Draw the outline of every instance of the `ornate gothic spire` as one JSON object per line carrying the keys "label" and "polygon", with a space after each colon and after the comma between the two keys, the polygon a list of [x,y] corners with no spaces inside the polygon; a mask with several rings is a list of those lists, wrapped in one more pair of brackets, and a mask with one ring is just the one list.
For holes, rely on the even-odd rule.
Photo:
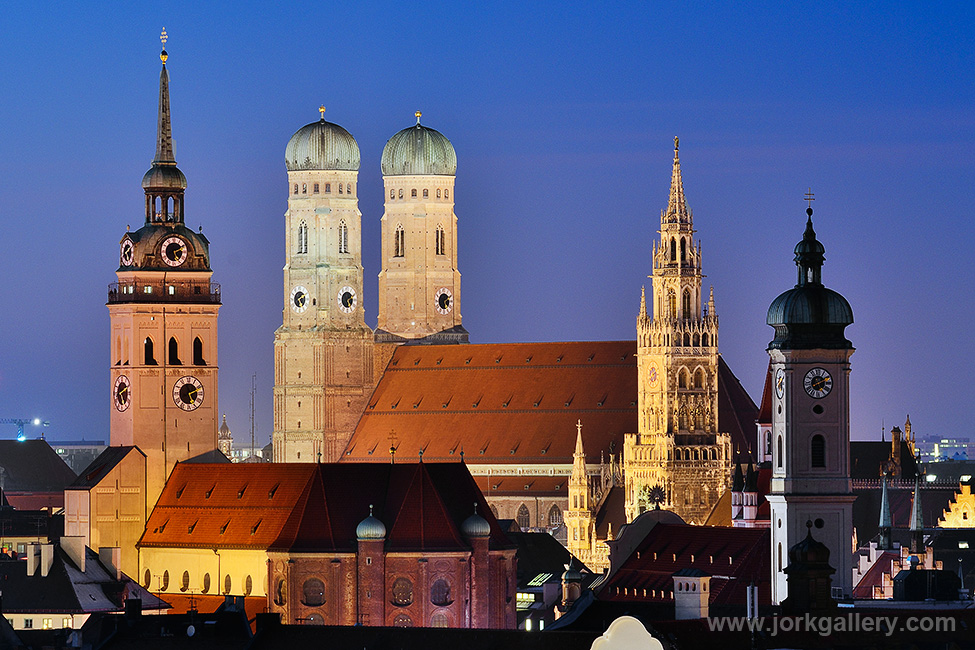
{"label": "ornate gothic spire", "polygon": [[668,206],[665,217],[665,220],[669,222],[678,221],[689,218],[689,213],[687,208],[683,189],[679,156],[679,140],[675,135],[674,142],[675,146],[671,185]]}
{"label": "ornate gothic spire", "polygon": [[911,553],[919,553],[924,551],[923,534],[924,529],[923,516],[920,500],[920,471],[916,475],[911,515],[911,522],[910,526],[911,536]]}
{"label": "ornate gothic spire", "polygon": [[639,316],[641,318],[646,318],[647,316],[646,304],[645,291],[645,286],[641,288],[641,300]]}
{"label": "ornate gothic spire", "polygon": [[165,46],[168,37],[164,27],[161,37],[163,48],[160,55],[162,66],[160,75],[159,96],[159,104],[157,134],[157,147],[153,164],[164,163],[176,165],[173,149],[170,110],[169,87],[169,79],[166,64],[168,56]]}
{"label": "ornate gothic spire", "polygon": [[882,489],[879,526],[880,530],[880,539],[878,547],[883,550],[891,549],[891,538],[892,519],[888,493],[888,477],[885,471],[882,480]]}

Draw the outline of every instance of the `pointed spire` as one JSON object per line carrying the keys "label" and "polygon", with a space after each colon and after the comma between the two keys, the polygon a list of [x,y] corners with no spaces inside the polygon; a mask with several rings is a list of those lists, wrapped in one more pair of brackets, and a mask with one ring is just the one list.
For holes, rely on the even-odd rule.
{"label": "pointed spire", "polygon": [[582,437],[582,428],[581,419],[577,421],[577,438],[574,456],[580,456],[584,457],[584,453]]}
{"label": "pointed spire", "polygon": [[923,541],[924,525],[920,499],[920,471],[916,473],[910,525],[911,537],[911,553],[921,553],[925,550]]}
{"label": "pointed spire", "polygon": [[666,221],[678,221],[684,218],[689,218],[689,215],[684,195],[679,157],[679,139],[675,135],[674,142],[674,157],[670,193],[666,215]]}
{"label": "pointed spire", "polygon": [[644,285],[641,289],[641,300],[639,316],[644,319],[647,315],[646,304],[645,289]]}
{"label": "pointed spire", "polygon": [[166,62],[168,58],[168,54],[165,49],[165,44],[168,38],[164,27],[161,37],[163,47],[160,57],[162,62],[159,89],[159,103],[157,133],[157,146],[154,163],[166,163],[175,164],[173,148],[170,109],[169,84],[168,72],[166,68]]}
{"label": "pointed spire", "polygon": [[882,489],[879,526],[880,528],[880,540],[878,546],[881,550],[888,550],[891,546],[891,539],[890,539],[892,524],[892,519],[888,491],[888,474],[885,472],[882,479]]}
{"label": "pointed spire", "polygon": [[713,318],[717,316],[716,311],[714,300],[714,292],[713,285],[710,289],[708,304],[708,315]]}

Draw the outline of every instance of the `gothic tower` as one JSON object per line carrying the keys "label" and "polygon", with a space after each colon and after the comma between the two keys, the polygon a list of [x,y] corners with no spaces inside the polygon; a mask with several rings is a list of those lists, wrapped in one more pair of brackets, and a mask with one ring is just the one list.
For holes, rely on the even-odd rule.
{"label": "gothic tower", "polygon": [[568,485],[568,507],[564,519],[567,539],[566,546],[570,553],[576,557],[582,558],[588,556],[593,549],[593,541],[591,537],[594,532],[592,510],[590,502],[591,492],[582,437],[582,424],[580,420],[577,424],[577,438],[575,450],[573,457],[573,466]]}
{"label": "gothic tower", "polygon": [[676,137],[668,208],[661,213],[660,240],[653,245],[651,315],[648,311],[645,292],[642,296],[637,328],[639,434],[628,434],[625,439],[626,514],[628,521],[657,504],[676,512],[689,522],[702,523],[726,487],[731,471],[730,436],[718,432],[718,322],[712,292],[704,306],[702,292],[702,246],[694,241],[693,214],[686,206]]}
{"label": "gothic tower", "polygon": [[120,260],[116,282],[110,286],[108,300],[111,325],[111,408],[110,435],[111,445],[136,445],[146,454],[146,506],[153,506],[174,464],[217,448],[218,378],[218,312],[221,304],[219,285],[212,283],[207,237],[184,226],[184,194],[186,179],[175,162],[170,116],[169,78],[166,66],[168,55],[164,48],[161,55],[156,156],[142,182],[145,193],[145,225],[133,232],[126,232],[120,243]]}
{"label": "gothic tower", "polygon": [[273,453],[275,462],[336,462],[358,421],[376,381],[373,365],[373,331],[365,323],[362,304],[361,217],[358,207],[357,178],[361,155],[356,141],[343,127],[325,121],[323,106],[320,120],[304,126],[292,136],[286,148],[289,202],[285,217],[286,239],[283,296],[283,324],[275,333],[275,371]]}
{"label": "gothic tower", "polygon": [[454,212],[453,196],[457,162],[455,151],[447,138],[437,131],[419,124],[421,114],[417,112],[415,125],[398,132],[386,143],[381,161],[385,193],[385,212],[382,218],[382,269],[379,275],[379,312],[376,341],[391,343],[418,341],[432,343],[467,343],[468,334],[461,324],[460,274],[457,268],[457,218]]}
{"label": "gothic tower", "polygon": [[843,332],[853,321],[852,309],[844,297],[822,285],[821,268],[825,259],[823,246],[816,238],[811,219],[812,211],[810,206],[804,236],[794,249],[799,281],[794,288],[778,296],[768,308],[767,323],[775,329],[775,336],[768,349],[772,365],[774,391],[772,417],[773,452],[771,489],[767,497],[771,507],[772,601],[780,604],[789,594],[785,570],[788,550],[805,538],[808,523],[815,527],[817,538],[827,546],[837,575],[833,584],[845,595],[852,594],[852,507],[853,499],[849,461],[849,388],[850,358],[855,350]]}

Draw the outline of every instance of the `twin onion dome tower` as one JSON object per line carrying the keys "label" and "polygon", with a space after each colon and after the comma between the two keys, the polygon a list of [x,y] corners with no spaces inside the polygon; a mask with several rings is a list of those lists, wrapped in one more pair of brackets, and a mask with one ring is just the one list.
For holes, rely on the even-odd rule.
{"label": "twin onion dome tower", "polygon": [[289,462],[334,462],[339,458],[393,349],[399,344],[468,343],[468,332],[462,327],[460,277],[457,265],[457,225],[453,197],[457,161],[453,146],[442,133],[421,124],[418,111],[415,124],[396,133],[386,144],[381,159],[385,199],[381,233],[382,268],[379,274],[379,311],[376,331],[367,325],[362,305],[363,285],[361,218],[358,203],[359,145],[345,128],[325,120],[322,106],[319,120],[302,127],[292,136],[285,149],[289,200],[286,215],[286,260],[283,291],[284,303],[282,326],[275,332],[274,459]]}

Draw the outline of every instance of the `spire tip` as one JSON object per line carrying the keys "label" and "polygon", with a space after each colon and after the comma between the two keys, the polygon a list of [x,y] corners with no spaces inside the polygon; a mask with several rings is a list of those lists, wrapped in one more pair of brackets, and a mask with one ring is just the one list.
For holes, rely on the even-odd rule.
{"label": "spire tip", "polygon": [[165,48],[166,43],[168,39],[168,35],[166,31],[165,27],[163,27],[161,32],[160,39],[162,46],[162,50],[160,54],[160,58],[164,66],[166,63],[168,58],[168,54]]}

